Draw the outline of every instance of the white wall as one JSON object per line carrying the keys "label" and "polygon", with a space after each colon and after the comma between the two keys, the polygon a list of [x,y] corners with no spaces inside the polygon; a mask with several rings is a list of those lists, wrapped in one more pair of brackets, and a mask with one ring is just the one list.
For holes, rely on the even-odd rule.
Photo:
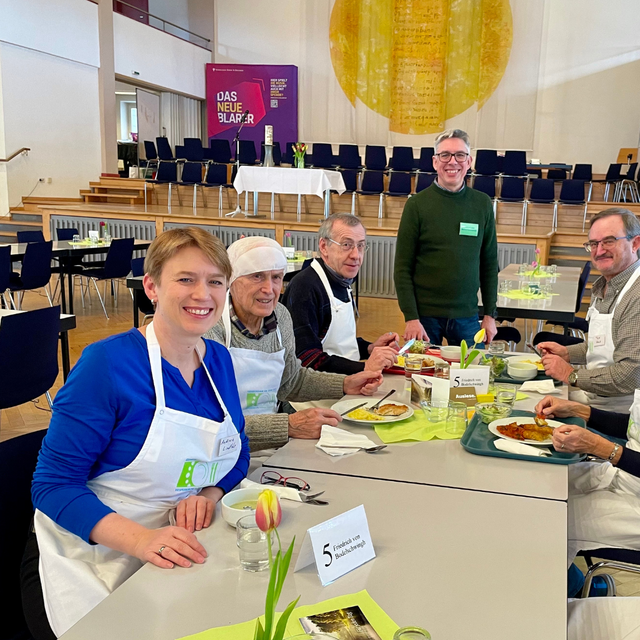
{"label": "white wall", "polygon": [[[98,84],[99,56],[97,6],[86,0],[0,0],[0,157],[6,157],[21,147],[31,147],[29,156],[19,156],[7,164],[0,164],[0,216],[7,215],[9,207],[18,205],[21,199],[35,188],[34,195],[61,196],[74,196],[100,175],[100,150]],[[40,177],[53,179],[51,184],[37,182]]]}
{"label": "white wall", "polygon": [[[32,149],[28,156],[20,156],[6,165],[6,175],[9,206],[15,206],[36,187],[33,196],[78,196],[79,189],[87,188],[89,181],[96,180],[100,174],[100,137],[97,68],[28,49],[0,43],[1,88],[4,126],[4,147],[10,153],[24,146]],[[51,184],[37,182],[40,177],[53,179]],[[6,214],[6,209],[0,209],[0,215]]]}
{"label": "white wall", "polygon": [[[211,61],[211,55],[209,51],[184,41],[176,37],[152,28],[116,13],[114,15],[115,71],[117,75],[150,84],[163,89],[201,99],[205,98],[205,64]],[[137,71],[140,75],[134,76],[131,71]]]}

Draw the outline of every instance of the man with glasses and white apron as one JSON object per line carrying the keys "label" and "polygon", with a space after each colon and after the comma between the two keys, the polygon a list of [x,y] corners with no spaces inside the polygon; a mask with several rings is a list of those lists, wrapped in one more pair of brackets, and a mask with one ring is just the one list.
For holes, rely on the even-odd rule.
{"label": "man with glasses and white apron", "polygon": [[[593,266],[603,274],[592,285],[592,302],[586,317],[589,323],[587,342],[566,347],[554,342],[543,342],[538,345],[544,354],[542,359],[547,375],[572,385],[569,396],[572,400],[610,411],[628,413],[633,400],[634,390],[640,387],[640,292],[640,263],[637,256],[640,245],[640,224],[634,215],[625,209],[611,208],[596,214],[590,222],[589,240],[584,247],[590,252]],[[586,365],[585,369],[576,369],[571,364]]]}
{"label": "man with glasses and white apron", "polygon": [[296,352],[303,365],[321,371],[350,374],[362,371],[380,371],[394,364],[399,345],[399,335],[394,332],[385,333],[372,343],[357,337],[356,328],[356,313],[351,286],[361,268],[367,248],[365,228],[357,217],[349,214],[334,214],[323,222],[319,231],[319,250],[321,258],[313,261],[309,267],[294,277],[284,294],[283,302],[291,314],[296,334]]}
{"label": "man with glasses and white apron", "polygon": [[322,424],[335,426],[342,420],[334,410],[321,408],[311,408],[296,412],[279,412],[279,402],[288,400],[301,402],[342,397],[346,393],[372,393],[381,381],[379,373],[361,373],[351,376],[319,372],[302,367],[295,354],[295,340],[291,318],[286,308],[278,303],[287,261],[282,247],[272,239],[264,237],[246,237],[235,242],[227,249],[233,269],[229,295],[220,321],[206,336],[223,344],[228,348],[232,358],[251,451],[266,455],[270,449],[284,445],[290,438],[319,438]]}

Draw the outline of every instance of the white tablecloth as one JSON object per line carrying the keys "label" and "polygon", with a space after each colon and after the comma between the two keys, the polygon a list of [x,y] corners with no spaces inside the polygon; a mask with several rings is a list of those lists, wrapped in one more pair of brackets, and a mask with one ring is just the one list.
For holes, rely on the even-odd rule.
{"label": "white tablecloth", "polygon": [[332,189],[341,194],[346,190],[342,175],[336,171],[321,169],[303,169],[276,167],[259,167],[241,166],[234,181],[234,187],[239,194],[245,191],[269,193],[315,195],[322,198],[326,189]]}

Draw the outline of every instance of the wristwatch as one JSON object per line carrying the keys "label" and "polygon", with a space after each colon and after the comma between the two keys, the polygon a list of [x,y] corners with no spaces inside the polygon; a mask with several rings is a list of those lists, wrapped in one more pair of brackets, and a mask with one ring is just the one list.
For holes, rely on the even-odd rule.
{"label": "wristwatch", "polygon": [[573,369],[571,373],[570,373],[568,377],[568,381],[569,385],[575,385],[577,381],[578,377],[578,370],[574,368]]}

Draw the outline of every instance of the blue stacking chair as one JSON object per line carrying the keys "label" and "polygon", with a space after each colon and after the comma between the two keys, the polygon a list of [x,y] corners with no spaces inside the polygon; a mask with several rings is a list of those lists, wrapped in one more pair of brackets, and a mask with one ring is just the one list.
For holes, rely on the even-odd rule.
{"label": "blue stacking chair", "polygon": [[187,162],[204,162],[204,150],[200,138],[184,138],[184,157]]}
{"label": "blue stacking chair", "polygon": [[385,147],[376,145],[367,145],[365,149],[365,167],[367,170],[380,171],[385,171],[387,167],[387,159]]}
{"label": "blue stacking chair", "polygon": [[594,183],[600,183],[605,184],[604,201],[608,201],[608,197],[611,185],[614,185],[614,195],[615,193],[615,187],[621,179],[621,169],[622,165],[618,163],[613,163],[615,164],[610,164],[604,179],[593,180]]}
{"label": "blue stacking chair", "polygon": [[403,146],[393,146],[392,155],[389,161],[389,166],[393,171],[412,172],[414,171],[415,159],[414,161],[413,150],[411,147]]}
{"label": "blue stacking chair", "polygon": [[[30,533],[34,510],[31,499],[31,486],[39,452],[46,429],[36,431],[10,438],[0,444],[0,479],[3,489],[0,493],[0,512],[11,515],[11,526],[0,527],[0,543],[4,549],[13,549],[3,560],[2,582],[4,586],[4,592],[2,608],[2,638],[17,640],[30,640],[32,637],[27,625],[23,611],[21,583],[22,563],[23,553]],[[5,367],[11,376],[12,367]]]}
{"label": "blue stacking chair", "polygon": [[253,140],[239,140],[239,160],[241,165],[248,165],[252,166],[256,164],[257,160],[256,148]]}
{"label": "blue stacking chair", "polygon": [[526,227],[526,217],[529,203],[553,205],[554,212],[555,210],[555,191],[554,180],[550,179],[538,179],[532,180],[531,185],[530,193],[526,203],[527,207],[525,213],[523,225]]}
{"label": "blue stacking chair", "polygon": [[346,145],[341,144],[339,147],[339,151],[337,161],[339,169],[353,169],[360,170],[363,168],[358,146],[350,144]]}
{"label": "blue stacking chair", "polygon": [[229,140],[212,138],[210,140],[210,147],[204,149],[204,157],[205,159],[216,163],[227,164],[231,163],[232,154]]}
{"label": "blue stacking chair", "polygon": [[187,153],[186,149],[184,145],[176,145],[175,148],[175,154],[176,162],[181,163],[182,163],[187,160],[186,159]]}
{"label": "blue stacking chair", "polygon": [[480,175],[474,177],[473,186],[474,189],[482,192],[489,196],[493,203],[494,219],[496,214],[496,177]]}
{"label": "blue stacking chair", "polygon": [[583,207],[583,225],[582,230],[584,231],[586,223],[587,211],[588,205],[585,198],[585,185],[584,181],[578,180],[564,180],[561,187],[560,194],[555,204],[552,230],[556,230],[558,221],[558,208],[560,204],[567,206],[579,206]]}
{"label": "blue stacking chair", "polygon": [[10,275],[12,271],[11,254],[11,246],[0,246],[0,301],[7,308],[9,308],[9,301],[6,295],[6,293],[9,287]]}
{"label": "blue stacking chair", "polygon": [[10,274],[9,288],[12,293],[21,293],[17,307],[14,301],[14,308],[21,308],[22,300],[25,291],[43,288],[47,296],[50,306],[52,306],[52,300],[47,287],[51,276],[52,241],[46,242],[35,242],[28,244],[22,263],[22,267],[20,273],[14,272]]}
{"label": "blue stacking chair", "polygon": [[356,201],[358,186],[359,171],[356,169],[345,169],[339,168],[338,170],[341,174],[346,188],[344,193],[351,194],[351,214],[356,215]]}
{"label": "blue stacking chair", "polygon": [[[478,149],[476,152],[476,156],[473,174],[475,176],[496,176],[498,173],[498,168],[497,151],[495,150]],[[475,189],[475,182],[473,186]]]}
{"label": "blue stacking chair", "polygon": [[384,171],[369,170],[365,170],[362,174],[360,189],[357,190],[358,196],[363,195],[379,195],[379,206],[378,217],[382,218],[383,214],[384,184]]}
{"label": "blue stacking chair", "polygon": [[[171,209],[172,191],[172,186],[178,183],[177,178],[177,164],[174,162],[161,162],[158,167],[155,179],[149,179],[145,180],[145,212],[147,205],[147,184],[161,185],[166,183],[168,186],[168,208]],[[156,204],[158,201],[156,193]]]}
{"label": "blue stacking chair", "polygon": [[420,155],[418,163],[418,171],[424,173],[436,173],[435,169],[433,165],[433,158],[435,151],[433,147],[422,147],[420,151]]}
{"label": "blue stacking chair", "polygon": [[157,169],[158,163],[158,156],[154,142],[147,140],[143,141],[145,152],[146,159],[145,170],[143,176],[146,180],[148,172],[152,165]]}
{"label": "blue stacking chair", "polygon": [[[52,267],[51,272],[59,275],[59,280],[54,291],[52,297],[55,301],[58,289],[58,285],[62,286],[63,282],[64,274],[72,273],[74,277],[80,275],[84,270],[85,266],[97,267],[104,265],[104,260],[93,260],[90,265],[83,262],[83,256],[73,256],[64,258],[64,265],[56,266]],[[78,229],[74,228],[56,228],[56,239],[59,241],[71,241],[74,235],[79,235]],[[84,291],[81,285],[82,304],[84,308]],[[58,258],[53,259],[60,260]]]}
{"label": "blue stacking chair", "polygon": [[526,182],[525,178],[513,177],[503,177],[501,185],[500,195],[497,199],[498,202],[513,203],[522,203],[521,227],[523,234],[526,228],[526,213],[527,203],[525,197],[525,186]]}
{"label": "blue stacking chair", "polygon": [[[152,318],[155,312],[155,308],[153,304],[146,294],[145,290],[137,290],[137,294],[135,297],[138,312],[143,313],[143,318],[142,325],[144,325],[147,320]],[[131,273],[133,277],[144,276],[144,257],[131,259]],[[133,292],[130,290],[133,299],[134,299]]]}
{"label": "blue stacking chair", "polygon": [[296,143],[296,141],[292,142],[287,142],[283,151],[282,156],[281,162],[284,164],[292,165],[294,164],[294,160],[293,147]]}
{"label": "blue stacking chair", "polygon": [[526,151],[517,151],[511,150],[505,152],[503,163],[500,173],[506,177],[528,177],[526,155]]}
{"label": "blue stacking chair", "polygon": [[555,168],[551,169],[548,169],[547,174],[547,178],[559,182],[567,179],[567,170],[563,168]]}
{"label": "blue stacking chair", "polygon": [[165,137],[157,137],[156,140],[157,154],[160,162],[175,161],[176,158],[174,156],[167,138]]}
{"label": "blue stacking chair", "polygon": [[41,230],[30,230],[26,231],[17,231],[17,239],[18,243],[36,243],[45,241],[43,233]]}
{"label": "blue stacking chair", "polygon": [[385,207],[387,197],[410,197],[412,189],[412,185],[411,181],[412,175],[410,172],[391,171],[389,175],[389,182],[387,190],[382,193],[383,197],[382,203]]}
{"label": "blue stacking chair", "polygon": [[203,199],[205,207],[207,206],[205,195],[207,188],[219,188],[219,211],[222,211],[222,195],[223,189],[227,191],[232,188],[232,184],[229,183],[227,178],[228,172],[228,168],[226,164],[211,164],[207,169],[204,181],[199,184],[203,189]]}
{"label": "blue stacking chair", "polygon": [[327,143],[313,143],[312,166],[318,168],[332,169],[336,164],[332,150],[332,145]]}
{"label": "blue stacking chair", "polygon": [[417,175],[415,193],[418,193],[427,188],[432,184],[437,176],[437,174],[431,173],[420,173],[420,171]]}
{"label": "blue stacking chair", "polygon": [[193,186],[193,192],[192,207],[195,214],[197,205],[197,187],[202,183],[203,171],[203,164],[199,162],[195,162],[187,161],[183,166],[181,178],[177,188],[179,203],[181,207],[182,203],[180,193],[179,185]]}
{"label": "blue stacking chair", "polygon": [[587,197],[587,203],[591,200],[592,191],[593,187],[593,179],[592,164],[575,164],[573,172],[572,179],[579,180],[583,181],[589,185],[589,189]]}
{"label": "blue stacking chair", "polygon": [[[106,298],[106,284],[107,280],[111,280],[113,285],[113,281],[126,277],[130,273],[135,240],[134,238],[112,239],[105,261],[104,267],[85,269],[81,275],[92,281],[101,303],[106,318],[109,319],[104,302],[103,298],[100,294],[97,284],[98,281],[105,281],[104,293]],[[117,305],[117,287],[113,287],[113,291],[116,305]]]}

